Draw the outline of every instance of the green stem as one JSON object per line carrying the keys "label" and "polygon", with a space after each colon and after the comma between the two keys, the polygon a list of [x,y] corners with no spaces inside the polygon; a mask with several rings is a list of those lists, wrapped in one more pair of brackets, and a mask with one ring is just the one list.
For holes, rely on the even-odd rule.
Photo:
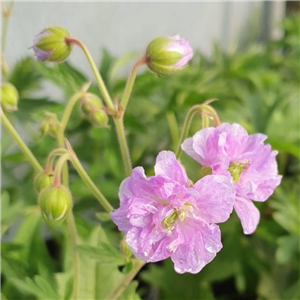
{"label": "green stem", "polygon": [[191,123],[195,114],[197,113],[201,113],[202,109],[202,104],[198,104],[200,105],[196,105],[191,108],[190,109],[187,114],[184,122],[183,129],[181,135],[176,152],[176,158],[179,159],[181,155],[182,152],[181,145],[188,135]]}
{"label": "green stem", "polygon": [[[80,258],[79,254],[77,250],[77,235],[78,237],[74,216],[72,211],[70,211],[66,219],[66,223],[69,234],[71,245],[71,249],[73,257],[73,269],[74,275],[73,288],[73,292],[72,299],[75,300],[79,299],[80,283]],[[73,108],[77,101],[80,97],[82,93],[76,93],[70,100],[66,107],[57,135],[57,141],[59,147],[64,147],[64,132],[66,127]],[[69,184],[68,167],[65,163],[62,170],[62,179],[63,185],[67,187]]]}
{"label": "green stem", "polygon": [[50,153],[47,158],[45,165],[45,171],[48,172],[52,172],[53,170],[53,163],[56,157],[64,154],[68,152],[67,151],[65,148],[59,148],[55,149],[51,152]]}
{"label": "green stem", "polygon": [[129,76],[127,80],[126,86],[124,90],[121,102],[121,106],[123,110],[124,111],[125,111],[131,94],[137,73],[140,67],[146,63],[148,59],[146,55],[145,55],[136,61],[136,62],[133,67]]}
{"label": "green stem", "polygon": [[65,42],[71,45],[74,44],[78,46],[82,49],[86,56],[88,60],[93,72],[95,77],[100,91],[109,109],[113,111],[114,112],[116,112],[116,109],[111,99],[103,80],[99,72],[91,55],[88,49],[84,43],[78,39],[74,37],[68,37]]}
{"label": "green stem", "polygon": [[127,287],[136,275],[145,264],[145,262],[135,259],[133,261],[133,268],[124,278],[116,287],[115,289],[110,292],[110,294],[104,299],[111,300],[117,300],[122,294]]}
{"label": "green stem", "polygon": [[107,212],[110,212],[114,210],[114,209],[105,197],[98,189],[94,183],[84,169],[70,145],[68,143],[68,148],[70,155],[70,159],[74,167],[80,176],[86,184],[90,189],[99,202],[104,208]]}
{"label": "green stem", "polygon": [[125,174],[127,177],[131,175],[132,167],[130,156],[130,154],[126,138],[124,125],[123,122],[123,117],[119,118],[114,118],[114,121],[118,138],[120,148],[123,162],[125,171]]}
{"label": "green stem", "polygon": [[3,16],[2,23],[2,33],[1,50],[2,54],[4,54],[6,42],[6,38],[7,32],[8,22],[13,6],[13,1],[9,2],[9,7],[7,9],[3,0],[2,2],[2,18]]}
{"label": "green stem", "polygon": [[7,118],[2,110],[3,109],[0,110],[1,116],[1,120],[4,126],[5,126],[7,130],[14,139],[19,146],[22,151],[32,165],[36,172],[42,172],[43,170],[42,166],[39,163],[35,157],[27,146],[17,132],[13,126]]}
{"label": "green stem", "polygon": [[66,221],[69,234],[70,238],[72,251],[73,255],[74,280],[73,287],[73,294],[72,299],[75,300],[79,299],[80,283],[80,259],[79,254],[77,250],[77,232],[75,220],[72,211],[70,211],[67,216]]}
{"label": "green stem", "polygon": [[[63,134],[64,136],[64,132],[67,125],[73,109],[78,100],[84,96],[86,94],[83,92],[79,92],[75,94],[70,98],[70,99],[66,107],[60,124]],[[62,142],[63,144],[63,141]]]}
{"label": "green stem", "polygon": [[54,173],[53,184],[55,186],[59,186],[61,185],[62,169],[66,165],[67,160],[71,159],[70,158],[70,154],[67,152],[61,156],[56,164]]}

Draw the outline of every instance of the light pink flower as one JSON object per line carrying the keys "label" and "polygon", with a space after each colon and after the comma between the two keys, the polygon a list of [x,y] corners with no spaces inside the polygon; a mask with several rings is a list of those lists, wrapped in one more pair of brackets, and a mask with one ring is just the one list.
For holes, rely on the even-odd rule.
{"label": "light pink flower", "polygon": [[216,256],[217,252],[222,248],[221,237],[219,227],[214,224],[226,221],[232,211],[235,195],[233,186],[225,176],[207,176],[196,183],[191,187],[190,182],[183,168],[176,159],[174,153],[169,151],[162,151],[157,158],[155,168],[155,176],[147,178],[142,167],[133,168],[132,175],[122,182],[119,193],[120,207],[110,215],[120,230],[126,234],[126,241],[131,250],[136,257],[147,262],[156,262],[171,257],[177,272],[182,273],[186,272],[197,273]]}
{"label": "light pink flower", "polygon": [[277,151],[271,151],[271,145],[264,145],[267,136],[260,134],[249,135],[243,127],[237,124],[232,124],[224,123],[216,128],[206,128],[199,131],[191,138],[186,139],[182,145],[182,149],[190,156],[200,163],[202,167],[210,167],[212,174],[224,175],[231,179],[235,187],[236,193],[236,198],[234,206],[237,214],[241,221],[243,228],[245,234],[250,234],[254,232],[258,224],[260,216],[259,212],[251,200],[263,202],[267,200],[281,181],[281,176],[278,175],[276,159]]}

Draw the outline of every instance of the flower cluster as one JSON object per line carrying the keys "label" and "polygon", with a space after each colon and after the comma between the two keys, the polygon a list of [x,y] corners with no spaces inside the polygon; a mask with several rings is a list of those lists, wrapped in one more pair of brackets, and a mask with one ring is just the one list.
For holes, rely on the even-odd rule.
{"label": "flower cluster", "polygon": [[245,234],[250,234],[255,230],[259,220],[259,211],[250,200],[259,201],[265,201],[272,193],[281,180],[277,170],[277,165],[275,159],[276,151],[271,152],[270,145],[264,145],[265,136],[261,134],[248,135],[241,125],[224,123],[216,128],[206,128],[199,131],[191,138],[186,139],[182,145],[182,149],[204,167],[207,175],[194,184],[189,180],[183,167],[177,160],[173,152],[164,151],[159,154],[156,160],[154,176],[147,178],[142,167],[138,167],[133,170],[131,176],[125,179],[121,185],[119,193],[120,203],[120,208],[110,214],[120,231],[125,233],[128,246],[136,257],[147,262],[157,262],[170,257],[174,263],[175,270],[179,273],[197,273],[216,256],[222,247],[220,229],[216,224],[227,221],[234,207],[241,221]]}
{"label": "flower cluster", "polygon": [[182,149],[203,167],[210,168],[211,174],[224,175],[231,180],[235,188],[236,196],[234,207],[237,214],[241,221],[243,228],[245,234],[250,234],[254,232],[258,224],[260,215],[258,210],[251,200],[257,201],[261,202],[267,200],[281,181],[281,176],[278,175],[277,164],[275,158],[277,151],[271,151],[270,145],[263,145],[268,136],[258,134],[248,135],[244,128],[237,124],[232,124],[224,123],[216,128],[205,128],[198,132],[191,138],[186,139],[182,145]]}

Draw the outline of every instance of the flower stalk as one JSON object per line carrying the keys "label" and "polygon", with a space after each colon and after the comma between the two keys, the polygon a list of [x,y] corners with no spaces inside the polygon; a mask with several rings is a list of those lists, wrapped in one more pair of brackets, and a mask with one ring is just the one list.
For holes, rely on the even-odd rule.
{"label": "flower stalk", "polygon": [[42,167],[30,150],[24,142],[13,126],[7,118],[2,110],[3,109],[0,109],[1,119],[1,121],[7,130],[14,139],[22,151],[37,173],[42,172],[43,168]]}
{"label": "flower stalk", "polygon": [[179,159],[181,155],[182,152],[181,145],[186,138],[187,138],[191,124],[192,121],[195,115],[195,114],[199,113],[201,115],[202,119],[202,127],[204,128],[209,127],[209,121],[210,117],[212,117],[214,122],[214,126],[217,126],[221,124],[220,120],[217,113],[209,104],[218,99],[210,99],[201,104],[196,105],[192,107],[191,107],[186,116],[184,123],[182,132],[179,141],[176,152],[176,158]]}
{"label": "flower stalk", "polygon": [[125,111],[131,94],[136,77],[138,71],[141,66],[147,63],[148,59],[149,58],[145,55],[144,55],[136,61],[136,62],[131,70],[130,74],[127,80],[126,87],[125,87],[121,101],[121,106],[123,110],[124,111]]}
{"label": "flower stalk", "polygon": [[110,212],[114,210],[114,209],[105,197],[99,190],[86,172],[82,166],[71,146],[69,142],[65,139],[66,146],[68,150],[69,154],[69,158],[74,167],[80,176],[86,184],[90,189],[99,202],[107,212]]}
{"label": "flower stalk", "polygon": [[98,70],[89,50],[83,42],[78,39],[74,37],[67,37],[65,40],[67,44],[79,46],[83,51],[87,58],[91,67],[97,82],[100,91],[103,97],[103,98],[107,105],[109,109],[115,112],[116,112],[116,109],[113,103],[109,94],[102,78]]}

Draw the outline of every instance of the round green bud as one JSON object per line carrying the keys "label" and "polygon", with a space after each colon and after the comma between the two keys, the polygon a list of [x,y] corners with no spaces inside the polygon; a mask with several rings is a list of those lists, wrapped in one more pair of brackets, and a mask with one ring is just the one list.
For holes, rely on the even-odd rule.
{"label": "round green bud", "polygon": [[35,55],[39,61],[58,62],[62,62],[71,54],[72,46],[66,42],[66,38],[70,37],[70,34],[68,30],[62,27],[56,26],[44,29],[40,34],[35,37],[34,42],[33,50]]}
{"label": "round green bud", "polygon": [[8,83],[5,83],[1,84],[1,106],[4,111],[9,112],[15,111],[18,109],[17,106],[18,101],[19,97],[18,92],[14,86],[12,84]]}
{"label": "round green bud", "polygon": [[51,226],[59,226],[63,221],[72,207],[72,197],[70,192],[65,186],[59,185],[61,186],[50,186],[43,189],[40,194],[38,200],[42,215],[46,222]]}
{"label": "round green bud", "polygon": [[89,93],[86,93],[83,98],[82,96],[81,103],[81,109],[83,113],[87,116],[93,112],[93,111],[101,109],[103,106],[102,100],[95,94]]}
{"label": "round green bud", "polygon": [[101,109],[100,109],[93,111],[89,116],[89,117],[94,126],[101,128],[107,127],[108,125],[108,117],[105,111]]}
{"label": "round green bud", "polygon": [[35,177],[34,184],[34,186],[36,190],[38,193],[42,191],[45,188],[53,184],[53,172],[43,172],[39,174]]}
{"label": "round green bud", "polygon": [[193,57],[193,52],[191,47],[189,43],[186,39],[182,38],[178,35],[170,37],[160,37],[153,40],[148,46],[146,50],[147,62],[149,69],[155,73],[159,76],[167,75],[171,75],[185,67],[190,59]]}

